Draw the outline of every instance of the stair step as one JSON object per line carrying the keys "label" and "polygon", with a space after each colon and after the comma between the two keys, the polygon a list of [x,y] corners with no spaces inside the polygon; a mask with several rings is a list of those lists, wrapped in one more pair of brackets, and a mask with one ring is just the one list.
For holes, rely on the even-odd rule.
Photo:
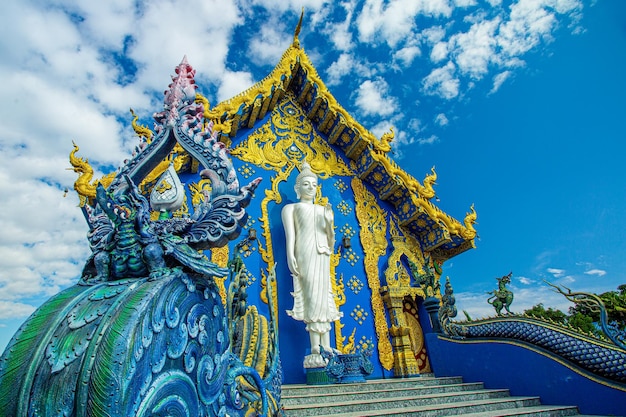
{"label": "stair step", "polygon": [[[583,417],[578,415],[576,407],[562,406],[521,405],[519,400],[524,401],[522,397],[508,398],[490,402],[480,402],[476,401],[463,403],[447,404],[441,404],[436,406],[422,407],[404,407],[391,410],[373,410],[365,412],[352,412],[324,415],[327,417],[355,417],[404,416],[408,417],[415,416],[425,417],[440,416],[487,417],[525,416],[542,417],[558,417],[572,416]],[[535,398],[529,397],[534,403]]]}
{"label": "stair step", "polygon": [[[348,398],[351,400],[368,400],[393,398],[400,399],[404,397],[408,397],[412,398],[416,397],[446,393],[472,391],[478,391],[484,389],[483,383],[463,383],[461,384],[454,384],[423,386],[415,386],[408,388],[399,387],[401,388],[391,387],[393,388],[382,387],[378,390],[360,390],[339,392],[311,393],[303,393],[299,395],[288,394],[281,397],[284,405],[313,404],[321,402],[327,403],[344,401]],[[352,387],[355,389],[360,387]]]}
{"label": "stair step", "polygon": [[282,390],[283,396],[299,396],[306,392],[328,393],[351,392],[357,391],[361,392],[368,391],[376,391],[390,387],[397,388],[413,388],[417,386],[435,386],[462,383],[462,377],[415,377],[413,378],[368,380],[364,383],[335,384],[327,385],[311,385],[299,384],[283,385]]}
{"label": "stair step", "polygon": [[573,406],[545,405],[536,406],[504,410],[484,411],[476,413],[462,414],[463,417],[496,417],[519,416],[553,417],[564,416],[571,416],[584,417],[580,415],[579,416],[577,407]]}
{"label": "stair step", "polygon": [[486,389],[482,383],[464,383],[461,377],[437,377],[427,375],[413,378],[369,380],[363,383],[320,385],[283,385],[282,390],[281,403],[286,417],[322,416],[327,417],[370,417],[383,416],[387,417],[416,416],[426,417],[449,416],[480,417],[503,417],[512,416],[555,417],[567,416],[586,417],[579,414],[576,406],[542,405],[539,397],[529,396],[521,396],[511,397],[507,389]]}
{"label": "stair step", "polygon": [[513,402],[517,401],[521,404],[528,405],[540,405],[539,399],[535,397],[515,398],[509,396],[508,390],[488,390],[484,389],[476,391],[454,392],[410,397],[406,396],[391,398],[354,400],[346,398],[341,402],[328,402],[312,404],[289,405],[284,403],[284,410],[289,417],[312,416],[330,416],[343,413],[365,412],[371,410],[386,410],[385,414],[392,415],[393,410],[401,407],[419,410],[442,409],[446,410],[459,404],[487,404],[503,400]]}

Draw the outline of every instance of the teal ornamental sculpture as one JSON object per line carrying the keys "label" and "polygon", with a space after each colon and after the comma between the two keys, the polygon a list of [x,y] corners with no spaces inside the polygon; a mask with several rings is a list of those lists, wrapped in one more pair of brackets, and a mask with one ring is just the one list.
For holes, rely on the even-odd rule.
{"label": "teal ornamental sculpture", "polygon": [[[20,327],[0,359],[0,409],[3,416],[127,417],[132,416],[236,416],[275,415],[279,412],[281,375],[278,357],[277,337],[273,331],[263,372],[244,364],[232,350],[232,339],[238,330],[232,324],[248,313],[249,307],[244,304],[235,313],[227,314],[213,278],[227,276],[230,271],[212,263],[200,250],[223,246],[239,236],[247,217],[245,212],[260,178],[241,188],[225,147],[203,119],[203,105],[195,102],[194,71],[184,58],[165,96],[164,111],[156,114],[156,137],[122,168],[108,188],[99,185],[93,203],[85,208],[89,228],[88,239],[93,253],[87,261],[78,283],[48,300]],[[168,155],[177,143],[204,166],[203,172],[212,180],[212,192],[194,208],[189,218],[170,218],[163,213],[182,200],[176,194],[163,199],[152,207],[136,186]],[[161,181],[175,181],[176,171],[168,170]],[[162,211],[159,220],[150,220],[150,210]]]}

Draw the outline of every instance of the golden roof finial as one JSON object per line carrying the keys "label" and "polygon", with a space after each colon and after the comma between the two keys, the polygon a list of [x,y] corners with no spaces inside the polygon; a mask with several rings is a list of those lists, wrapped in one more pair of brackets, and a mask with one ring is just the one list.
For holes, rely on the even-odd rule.
{"label": "golden roof finial", "polygon": [[477,233],[473,226],[473,225],[478,223],[476,222],[477,216],[474,206],[474,204],[472,204],[469,211],[466,215],[464,219],[465,230],[462,230],[460,234],[463,238],[468,240],[476,238]]}
{"label": "golden roof finial", "polygon": [[138,124],[138,117],[131,107],[130,112],[133,117],[133,119],[131,123],[134,131],[139,137],[144,139],[147,144],[150,144],[153,136],[153,132],[146,126]]}
{"label": "golden roof finial", "polygon": [[304,7],[302,7],[302,10],[300,18],[298,23],[295,29],[294,34],[293,46],[297,48],[301,47],[300,46],[298,37],[300,33],[302,25],[303,18],[304,12]]}
{"label": "golden roof finial", "polygon": [[395,136],[394,130],[393,126],[389,128],[389,132],[384,133],[379,140],[374,140],[372,143],[374,150],[381,153],[388,153],[391,149],[391,143]]}
{"label": "golden roof finial", "polygon": [[88,159],[84,159],[75,155],[80,150],[73,140],[72,142],[74,148],[70,153],[69,158],[72,168],[67,168],[79,174],[79,178],[74,182],[74,188],[78,193],[80,201],[80,207],[83,207],[91,198],[95,198],[97,184],[100,183],[106,188],[110,185],[116,175],[115,171],[103,177],[92,182],[94,173],[93,169],[89,163]]}

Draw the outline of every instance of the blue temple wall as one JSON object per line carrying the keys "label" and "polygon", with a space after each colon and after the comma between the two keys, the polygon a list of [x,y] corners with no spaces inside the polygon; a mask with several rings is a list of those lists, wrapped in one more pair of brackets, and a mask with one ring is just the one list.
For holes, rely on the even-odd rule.
{"label": "blue temple wall", "polygon": [[447,338],[434,333],[426,333],[425,338],[430,355],[431,365],[436,376],[462,376],[465,382],[484,382],[486,388],[509,388],[512,395],[525,396],[540,396],[542,404],[557,405],[577,405],[580,413],[622,416],[626,414],[626,386],[592,376],[581,371],[561,360],[557,360],[546,352],[536,347],[531,347],[519,342],[513,343],[493,340],[471,341],[460,341]]}

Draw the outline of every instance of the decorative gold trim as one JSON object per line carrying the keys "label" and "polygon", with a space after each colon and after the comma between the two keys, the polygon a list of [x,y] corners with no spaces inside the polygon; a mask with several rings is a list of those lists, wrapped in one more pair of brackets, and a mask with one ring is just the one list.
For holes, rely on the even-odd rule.
{"label": "decorative gold trim", "polygon": [[470,212],[466,213],[463,225],[458,221],[442,211],[427,200],[420,198],[414,194],[411,194],[411,202],[417,207],[419,212],[426,212],[429,217],[434,221],[438,223],[450,233],[458,235],[467,240],[471,240],[475,238],[477,233],[473,226],[476,222],[477,215],[472,204],[470,208]]}
{"label": "decorative gold trim", "polygon": [[[286,165],[285,171],[279,172],[271,180],[271,188],[265,190],[265,196],[261,203],[261,216],[259,220],[261,224],[262,231],[262,235],[265,241],[265,248],[260,240],[258,241],[259,253],[263,261],[268,265],[268,274],[270,269],[275,264],[271,234],[268,205],[272,201],[279,205],[282,201],[282,197],[278,189],[280,183],[287,180],[295,165]],[[269,276],[262,272],[261,287],[260,297],[263,302],[268,303],[267,293],[266,289],[267,285],[267,277]],[[274,307],[275,311],[278,311],[278,300],[277,287],[273,285],[272,289],[273,293]]]}
{"label": "decorative gold trim", "polygon": [[421,287],[412,287],[410,282],[411,278],[409,271],[407,271],[401,260],[403,256],[421,268],[424,264],[424,258],[419,243],[413,238],[407,234],[402,235],[397,224],[397,219],[394,215],[390,215],[390,233],[393,249],[391,254],[388,259],[388,266],[385,272],[385,279],[388,286],[399,290],[406,295],[417,296],[427,298]]}
{"label": "decorative gold trim", "polygon": [[[225,246],[217,248],[211,248],[211,261],[215,264],[220,267],[226,268],[228,266],[229,256],[229,248],[226,244]],[[221,278],[217,277],[213,278],[217,285],[222,302],[226,306],[227,296],[225,285],[226,277]]]}
{"label": "decorative gold trim", "polygon": [[379,258],[385,254],[387,246],[386,232],[387,224],[384,210],[378,206],[375,198],[365,187],[361,180],[353,178],[351,182],[356,204],[355,210],[360,227],[360,240],[365,254],[364,265],[369,286],[372,294],[371,301],[374,318],[376,333],[378,340],[378,348],[379,358],[384,368],[388,370],[392,369],[394,362],[387,321],[385,315],[384,303],[380,294],[379,268],[378,266]]}
{"label": "decorative gold trim", "polygon": [[202,179],[196,183],[190,183],[188,187],[190,191],[192,202],[192,206],[195,207],[199,205],[201,201],[203,201],[208,198],[210,199],[209,195],[212,190],[211,180],[207,179]]}
{"label": "decorative gold trim", "polygon": [[[339,279],[337,279],[336,269],[341,258],[341,253],[332,253],[330,261],[331,277],[331,281],[335,304],[336,304],[337,310],[340,310],[340,306],[345,305],[346,300],[345,291],[345,286],[343,280],[343,275],[340,275]],[[335,320],[335,348],[340,351],[344,351],[345,336],[342,336],[342,330],[344,326],[340,320]]]}
{"label": "decorative gold trim", "polygon": [[215,113],[210,110],[210,104],[208,99],[200,93],[196,93],[195,102],[203,105],[204,128],[206,128],[209,123],[213,123],[211,127],[214,132],[219,132],[224,135],[230,134],[232,126],[232,121],[228,120],[221,122],[219,117]]}
{"label": "decorative gold trim", "polygon": [[372,145],[374,152],[379,153],[385,154],[391,151],[391,142],[396,137],[392,126],[389,132],[385,133],[381,136],[380,140],[375,140]]}
{"label": "decorative gold trim", "polygon": [[245,140],[231,150],[231,154],[246,162],[259,166],[266,170],[280,171],[288,164],[297,165],[305,159],[310,165],[312,170],[323,179],[336,175],[347,176],[355,173],[339,158],[327,142],[318,135],[304,113],[291,94],[287,94],[278,106],[273,110],[269,120],[255,131]]}

